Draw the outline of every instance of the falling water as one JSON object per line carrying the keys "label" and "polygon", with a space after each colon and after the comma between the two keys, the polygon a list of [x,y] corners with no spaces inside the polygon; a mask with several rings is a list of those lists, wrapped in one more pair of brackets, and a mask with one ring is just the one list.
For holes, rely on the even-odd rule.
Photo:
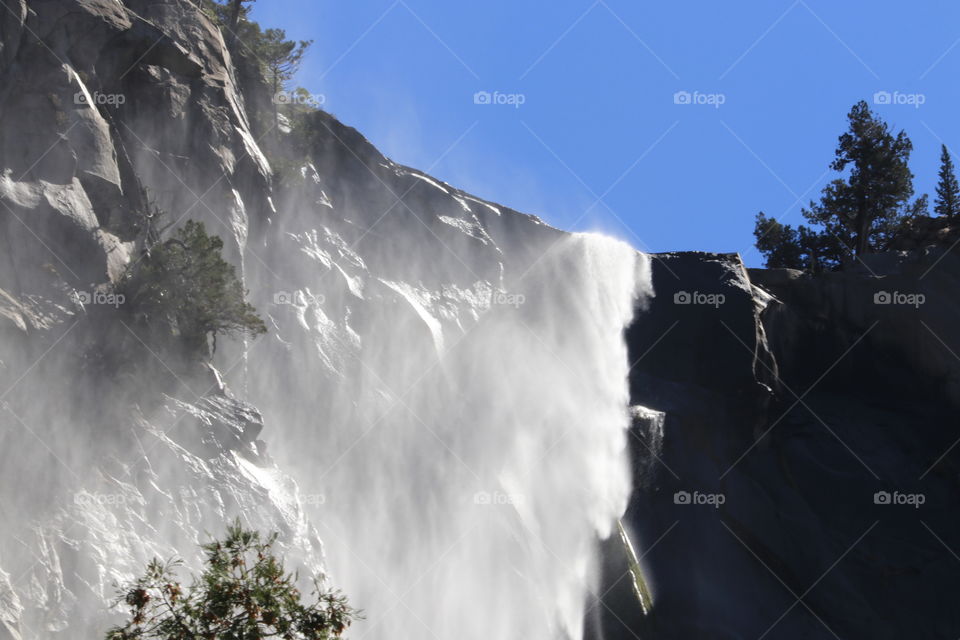
{"label": "falling water", "polygon": [[[628,363],[622,334],[637,302],[651,295],[647,259],[623,243],[597,235],[565,234],[534,218],[484,202],[383,157],[362,135],[324,112],[315,113],[311,141],[273,132],[263,143],[281,159],[299,158],[309,141],[311,162],[298,179],[290,161],[271,165],[254,140],[257,94],[241,95],[220,32],[191,2],[20,2],[22,11],[0,11],[4,46],[0,69],[12,90],[4,92],[0,176],[0,638],[97,638],[123,613],[113,605],[116,586],[139,576],[150,557],[184,557],[190,571],[201,567],[197,544],[208,541],[236,516],[255,529],[278,532],[286,562],[307,572],[323,569],[365,615],[353,638],[578,638],[595,571],[597,539],[610,535],[631,491],[626,453]],[[137,255],[141,214],[155,208],[170,215],[163,223],[199,219],[225,241],[225,257],[237,266],[270,333],[249,343],[218,341],[214,371],[190,359],[172,362],[124,311],[93,302]],[[97,87],[125,92],[126,109],[109,109],[89,99]],[[75,29],[40,28],[61,23],[66,10]]]}
{"label": "falling water", "polygon": [[254,399],[280,434],[272,439],[273,451],[300,482],[302,500],[323,538],[331,578],[367,614],[353,634],[371,638],[580,638],[585,599],[593,586],[596,539],[607,536],[624,509],[630,488],[626,449],[628,364],[622,334],[637,301],[651,295],[647,258],[619,241],[593,234],[565,235],[523,272],[504,275],[500,283],[440,284],[430,288],[395,273],[377,278],[369,255],[362,257],[346,249],[336,233],[328,229],[282,234],[273,256],[284,264],[274,269],[294,288],[275,296],[269,311],[276,333],[270,345],[251,350]]}

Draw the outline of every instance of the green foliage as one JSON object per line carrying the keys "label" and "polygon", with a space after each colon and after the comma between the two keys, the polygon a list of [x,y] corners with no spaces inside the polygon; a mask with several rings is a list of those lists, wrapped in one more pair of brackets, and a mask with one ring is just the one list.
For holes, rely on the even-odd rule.
{"label": "green foliage", "polygon": [[295,41],[287,40],[285,30],[270,28],[262,32],[261,36],[254,44],[254,52],[264,65],[266,78],[276,93],[281,91],[286,85],[299,68],[303,58],[312,41]]}
{"label": "green foliage", "polygon": [[228,0],[225,16],[228,26],[232,32],[236,30],[241,19],[246,19],[249,12],[249,7],[243,6],[247,4],[252,4],[256,0]]}
{"label": "green foliage", "polygon": [[127,302],[126,306],[138,320],[155,327],[159,324],[165,327],[174,335],[179,335],[190,353],[208,355],[207,340],[221,334],[245,333],[254,337],[266,332],[266,326],[245,298],[246,293],[236,275],[234,267],[222,258],[223,241],[216,235],[208,235],[202,222],[189,221],[169,238],[152,246],[142,260],[128,271],[119,287]]}
{"label": "green foliage", "polygon": [[286,573],[280,560],[271,552],[277,534],[265,538],[258,532],[244,529],[238,520],[228,528],[225,538],[202,546],[207,560],[201,576],[185,589],[177,580],[177,569],[183,564],[176,560],[165,563],[156,558],[148,564],[146,574],[120,591],[117,604],[127,606],[129,621],[106,632],[106,640],[256,640],[280,637],[285,640],[328,640],[339,637],[359,615],[339,592],[327,590],[315,579],[313,594],[315,601],[310,604],[302,604],[296,574]]}
{"label": "green foliage", "polygon": [[768,218],[761,212],[757,214],[754,232],[756,246],[764,257],[767,268],[800,268],[803,263],[803,256],[799,241],[799,232],[788,225],[783,225],[774,218]]}
{"label": "green foliage", "polygon": [[249,21],[250,4],[257,0],[202,0],[202,8],[220,27],[228,30],[225,39],[229,42],[235,39],[242,28],[243,23]]}
{"label": "green foliage", "polygon": [[936,196],[934,212],[951,220],[956,219],[960,213],[960,185],[957,180],[952,160],[946,145],[942,145],[941,152],[941,166],[939,172],[939,181],[936,187]]}
{"label": "green foliage", "polygon": [[312,42],[289,40],[284,29],[263,28],[250,17],[250,4],[255,0],[202,0],[206,11],[223,32],[225,42],[230,52],[239,86],[244,94],[252,129],[280,184],[294,181],[305,157],[284,140],[281,115],[286,116],[293,130],[291,138],[296,139],[304,112],[317,110],[313,97],[302,88],[291,90],[291,82]]}
{"label": "green foliage", "polygon": [[788,225],[781,224],[774,218],[768,218],[761,212],[757,215],[754,233],[756,246],[764,257],[767,268],[786,268],[801,269],[817,272],[836,268],[843,252],[842,246],[835,236],[819,232],[801,224],[795,229]]}
{"label": "green foliage", "polygon": [[[293,88],[291,83],[312,41],[289,40],[284,29],[263,28],[249,17],[251,0],[203,0],[206,11],[221,28],[234,63],[234,67],[244,93],[253,130],[274,171],[275,176],[281,184],[295,180],[306,158],[302,144],[297,144],[308,132],[311,121],[309,115],[320,110],[316,97],[300,87]],[[292,130],[287,140],[282,140],[281,115],[286,117]]]}
{"label": "green foliage", "polygon": [[288,40],[284,30],[274,28],[262,29],[258,23],[249,19],[249,8],[242,3],[254,0],[225,0],[221,2],[206,0],[207,9],[217,23],[227,32],[225,38],[234,55],[252,59],[258,64],[262,78],[269,87],[274,96],[287,88],[288,83],[299,68],[305,54],[312,42]]}
{"label": "green foliage", "polygon": [[840,136],[832,169],[839,172],[850,169],[847,179],[836,179],[825,188],[819,203],[811,203],[810,208],[802,213],[812,223],[823,225],[826,232],[836,236],[851,255],[857,256],[884,249],[891,233],[897,229],[910,211],[909,200],[913,193],[912,174],[907,166],[913,144],[902,130],[893,136],[887,124],[875,116],[864,101],[859,101],[848,114],[849,130]]}
{"label": "green foliage", "polygon": [[913,145],[903,130],[892,135],[888,125],[877,117],[861,100],[848,113],[849,129],[839,139],[831,169],[847,175],[833,180],[823,189],[819,202],[813,202],[801,212],[811,226],[800,226],[796,230],[762,214],[758,216],[754,232],[758,248],[767,259],[767,266],[784,266],[817,270],[838,268],[845,262],[868,253],[886,250],[912,217],[926,214],[927,200],[925,195],[911,203],[913,175],[907,165]]}

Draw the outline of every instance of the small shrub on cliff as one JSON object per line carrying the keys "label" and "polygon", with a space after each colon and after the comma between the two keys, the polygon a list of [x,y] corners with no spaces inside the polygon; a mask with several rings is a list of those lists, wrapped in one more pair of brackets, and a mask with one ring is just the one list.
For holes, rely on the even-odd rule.
{"label": "small shrub on cliff", "polygon": [[120,286],[130,310],[138,321],[146,324],[155,330],[179,337],[189,354],[208,355],[208,337],[215,341],[218,334],[245,333],[254,337],[266,332],[265,324],[245,298],[246,293],[232,266],[222,258],[223,241],[216,235],[208,235],[202,222],[189,221],[169,238],[152,246],[147,255],[128,272]]}
{"label": "small shrub on cliff", "polygon": [[177,581],[178,560],[164,563],[156,558],[149,563],[145,575],[122,590],[117,604],[127,606],[129,618],[125,625],[115,627],[106,633],[106,640],[257,640],[269,638],[281,638],[289,640],[328,640],[340,637],[358,614],[340,593],[326,590],[316,581],[314,590],[315,602],[303,605],[300,592],[296,587],[297,575],[285,572],[281,561],[271,552],[277,534],[264,538],[257,532],[244,529],[238,521],[227,529],[226,538],[202,546],[206,556],[204,572],[187,588]]}

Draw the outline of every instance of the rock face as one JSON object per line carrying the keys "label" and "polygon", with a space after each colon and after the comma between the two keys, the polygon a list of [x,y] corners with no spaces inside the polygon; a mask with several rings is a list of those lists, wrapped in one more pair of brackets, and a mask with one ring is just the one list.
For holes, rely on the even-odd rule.
{"label": "rock face", "polygon": [[[0,519],[0,639],[99,637],[119,613],[111,605],[115,583],[131,579],[151,556],[183,555],[196,568],[196,548],[236,516],[263,531],[277,531],[288,563],[332,577],[371,618],[362,633],[473,638],[576,634],[585,609],[583,577],[593,572],[595,538],[609,534],[628,497],[626,357],[621,334],[636,296],[650,295],[646,260],[621,242],[561,232],[528,215],[485,201],[382,156],[361,134],[321,111],[306,162],[278,177],[261,149],[289,144],[285,131],[259,130],[253,115],[265,96],[242,90],[221,33],[192,0],[13,0],[0,14]],[[236,267],[271,333],[252,343],[222,341],[210,367],[167,361],[110,308],[110,290],[159,226],[197,219],[225,241],[225,255]],[[320,538],[339,549],[324,561]]]}
{"label": "rock face", "polygon": [[889,387],[891,382],[912,397],[930,397],[957,405],[960,401],[960,382],[955,345],[960,344],[957,323],[952,320],[960,314],[960,300],[954,295],[960,275],[960,260],[947,246],[930,246],[921,250],[867,256],[858,269],[811,278],[781,271],[756,271],[751,275],[755,282],[776,295],[783,303],[772,307],[764,320],[772,333],[783,337],[770,343],[779,361],[792,373],[795,384],[808,385],[855,340],[869,330],[856,357],[838,364],[839,371],[850,371],[850,367],[860,367],[848,380],[864,389]]}
{"label": "rock face", "polygon": [[[151,556],[187,555],[235,516],[260,529],[278,531],[286,558],[310,572],[329,571],[371,618],[363,633],[472,638],[577,636],[582,619],[591,638],[958,637],[954,549],[959,549],[955,412],[960,394],[955,296],[960,265],[949,251],[924,249],[874,258],[861,270],[811,278],[789,271],[747,271],[736,256],[690,253],[656,255],[651,263],[618,242],[563,233],[535,218],[471,195],[382,156],[360,133],[321,111],[307,161],[278,181],[260,143],[282,144],[282,134],[258,131],[250,115],[264,95],[244,95],[219,29],[188,0],[8,0],[0,16],[0,607],[0,639],[98,637],[112,619],[113,582],[131,579]],[[180,367],[162,362],[130,327],[113,320],[101,300],[144,244],[147,216],[162,208],[175,220],[200,219],[220,237],[271,331],[266,339],[222,345],[210,366]],[[627,508],[623,523],[655,603],[646,615],[638,603],[613,518]],[[600,601],[584,603],[596,537],[605,538]],[[630,495],[624,437],[628,426],[634,490]],[[636,318],[621,339],[637,293]],[[337,550],[324,560],[320,538]]]}
{"label": "rock face", "polygon": [[0,189],[5,211],[3,232],[11,261],[27,272],[31,266],[49,263],[62,280],[90,284],[118,277],[137,234],[132,213],[155,207],[202,220],[226,240],[232,257],[238,260],[246,240],[248,211],[262,212],[268,205],[269,165],[253,139],[220,32],[190,2],[120,2],[105,0],[66,2],[20,0],[0,18],[0,33],[4,33],[0,72],[5,80],[0,95],[4,125],[0,134],[0,156],[3,160]]}
{"label": "rock face", "polygon": [[[645,574],[655,593],[651,616],[638,615],[622,563],[610,562],[607,570],[608,606],[601,617],[606,637],[711,638],[953,637],[960,629],[960,618],[950,603],[957,598],[955,549],[960,547],[955,419],[957,358],[955,279],[960,272],[953,256],[941,249],[873,257],[862,270],[812,277],[784,270],[745,270],[737,256],[688,253],[657,256],[654,262],[655,301],[630,327],[631,402],[664,412],[660,420],[637,419],[632,433],[636,488],[626,520],[642,551]],[[723,296],[698,302],[692,291]]]}
{"label": "rock face", "polygon": [[0,13],[0,475],[0,638],[100,637],[115,615],[107,611],[117,583],[135,577],[150,557],[180,555],[196,566],[196,547],[238,515],[257,528],[280,531],[283,550],[308,573],[324,571],[319,537],[307,520],[296,484],[265,453],[260,412],[234,395],[215,371],[177,371],[174,385],[131,383],[131,368],[122,373],[91,345],[138,344],[139,338],[98,312],[97,294],[121,275],[143,235],[142,214],[158,209],[202,221],[225,240],[227,256],[241,268],[250,215],[269,217],[271,169],[254,139],[220,31],[191,2],[39,1],[13,0]]}

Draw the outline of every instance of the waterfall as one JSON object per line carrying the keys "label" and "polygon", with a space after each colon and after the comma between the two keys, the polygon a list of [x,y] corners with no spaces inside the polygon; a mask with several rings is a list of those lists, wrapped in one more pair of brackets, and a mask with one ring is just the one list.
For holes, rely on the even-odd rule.
{"label": "waterfall", "polygon": [[[192,2],[61,2],[18,3],[22,11],[0,11],[0,73],[11,90],[4,93],[0,172],[0,460],[0,640],[97,638],[126,612],[116,605],[116,588],[140,576],[151,557],[185,559],[184,582],[203,565],[198,545],[220,536],[233,518],[265,533],[278,532],[278,553],[304,576],[322,570],[367,617],[350,632],[353,638],[578,638],[596,571],[597,539],[609,536],[631,493],[627,452],[628,363],[622,333],[636,306],[652,293],[648,260],[624,243],[597,235],[562,233],[536,218],[487,202],[386,158],[358,132],[324,111],[310,112],[304,136],[284,125],[264,132],[254,124],[275,112],[256,80],[234,72],[219,29]],[[213,363],[184,344],[175,324],[113,296],[129,262],[143,259],[138,240],[193,219],[218,236],[270,332],[251,342],[220,335]],[[101,105],[90,97],[108,89],[127,104]],[[73,29],[52,28],[68,16]]]}
{"label": "waterfall", "polygon": [[[626,442],[628,419],[627,358],[622,333],[636,305],[652,294],[648,259],[620,241],[594,234],[558,235],[533,262],[517,269],[502,265],[499,281],[423,282],[403,273],[422,273],[410,264],[388,263],[372,249],[354,251],[336,230],[327,227],[277,233],[270,257],[271,277],[262,273],[255,294],[266,301],[274,333],[267,345],[250,349],[253,399],[272,428],[271,451],[298,481],[303,503],[324,542],[327,566],[333,580],[367,616],[352,632],[355,638],[580,638],[585,602],[595,577],[597,539],[610,535],[631,491]],[[429,260],[435,270],[479,271],[477,257],[461,256],[427,255],[409,246],[406,262]]]}

